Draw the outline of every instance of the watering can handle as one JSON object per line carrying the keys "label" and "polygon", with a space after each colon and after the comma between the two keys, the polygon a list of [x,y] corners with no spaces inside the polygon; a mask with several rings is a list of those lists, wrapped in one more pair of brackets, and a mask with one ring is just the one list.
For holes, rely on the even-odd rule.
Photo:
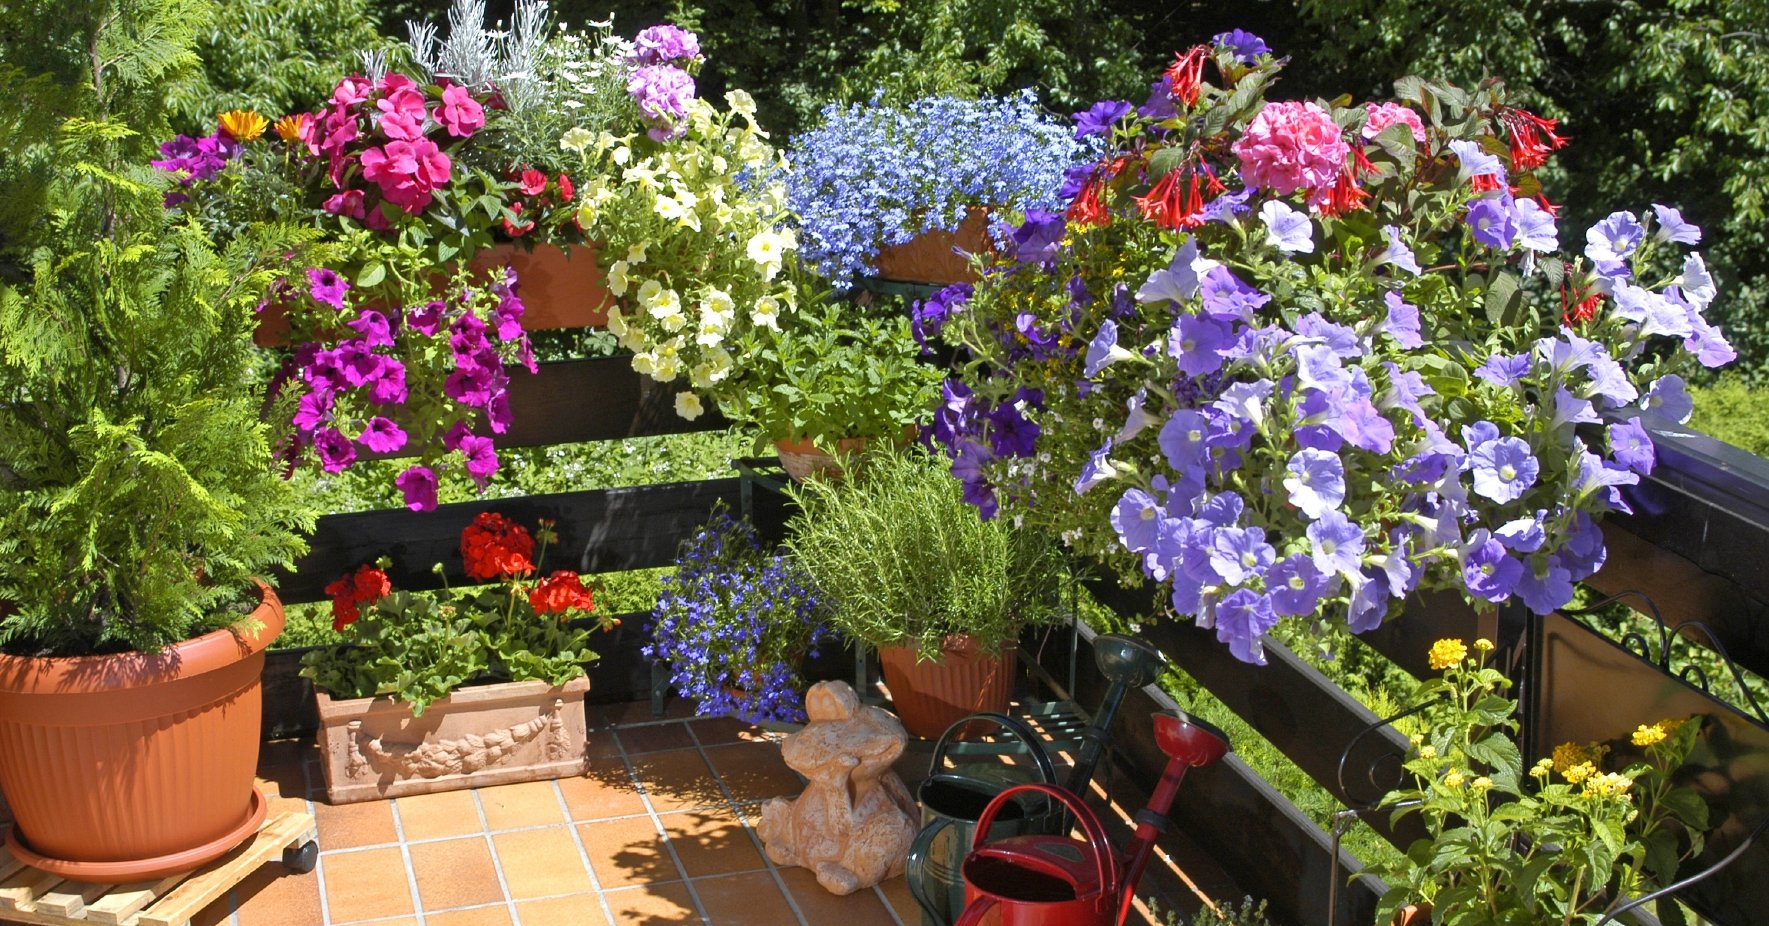
{"label": "watering can handle", "polygon": [[907,860],[907,883],[911,894],[928,916],[928,922],[946,926],[946,914],[927,894],[918,873],[925,863],[934,841],[942,831],[955,825],[953,818],[943,817],[923,828],[912,843]]}
{"label": "watering can handle", "polygon": [[986,721],[992,723],[1023,743],[1036,763],[1043,781],[1050,784],[1057,784],[1057,774],[1041,740],[1027,725],[1016,719],[1000,713],[983,712],[969,715],[949,725],[936,743],[930,764],[929,777],[941,772],[946,749],[955,732],[976,721]]}
{"label": "watering can handle", "polygon": [[975,926],[980,923],[989,910],[996,906],[998,902],[994,897],[984,895],[966,907],[964,912],[953,926]]}
{"label": "watering can handle", "polygon": [[989,803],[977,822],[972,851],[983,847],[988,833],[999,811],[1009,799],[1023,792],[1038,792],[1063,805],[1070,813],[1086,836],[1102,889],[1101,898],[1104,904],[1115,906],[1118,900],[1117,866],[1104,828],[1096,815],[1074,794],[1057,786],[1038,783],[1031,783],[1014,786],[1003,790]]}

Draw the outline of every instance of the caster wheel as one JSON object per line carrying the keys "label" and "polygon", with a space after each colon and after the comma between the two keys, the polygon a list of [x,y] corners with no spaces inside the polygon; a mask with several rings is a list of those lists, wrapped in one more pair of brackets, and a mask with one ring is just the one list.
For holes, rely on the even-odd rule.
{"label": "caster wheel", "polygon": [[311,872],[316,868],[319,851],[317,841],[308,841],[298,846],[285,848],[282,857],[282,865],[290,871],[297,874],[303,874]]}

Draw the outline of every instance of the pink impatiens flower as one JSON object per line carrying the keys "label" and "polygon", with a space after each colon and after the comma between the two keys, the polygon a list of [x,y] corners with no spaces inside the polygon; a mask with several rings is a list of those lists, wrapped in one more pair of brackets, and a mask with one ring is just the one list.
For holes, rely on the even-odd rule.
{"label": "pink impatiens flower", "polygon": [[485,124],[485,115],[482,105],[474,99],[466,86],[450,85],[442,93],[442,104],[436,112],[436,118],[451,136],[462,138],[470,137]]}
{"label": "pink impatiens flower", "polygon": [[365,215],[363,191],[358,190],[348,190],[337,193],[325,200],[322,207],[329,214],[345,216],[359,220],[363,219]]}
{"label": "pink impatiens flower", "polygon": [[377,109],[382,113],[380,125],[383,133],[393,139],[412,140],[422,137],[426,111],[424,95],[413,86],[402,86],[376,102]]}
{"label": "pink impatiens flower", "polygon": [[1339,175],[1351,150],[1330,115],[1315,102],[1268,102],[1232,148],[1240,162],[1240,172],[1247,185],[1269,189],[1281,196],[1303,189],[1314,189],[1332,185]]}
{"label": "pink impatiens flower", "polygon": [[336,86],[330,102],[340,109],[358,104],[366,100],[373,89],[373,85],[365,76],[353,74],[342,79]]}
{"label": "pink impatiens flower", "polygon": [[431,140],[420,138],[415,140],[394,140],[380,148],[372,147],[365,150],[361,157],[364,178],[379,185],[385,199],[410,214],[417,214],[430,205],[435,189],[449,182],[453,163]]}
{"label": "pink impatiens flower", "polygon": [[1367,121],[1361,132],[1363,139],[1373,139],[1384,130],[1395,124],[1404,124],[1409,127],[1416,143],[1423,145],[1426,141],[1426,134],[1422,121],[1417,113],[1404,105],[1390,102],[1366,103]]}

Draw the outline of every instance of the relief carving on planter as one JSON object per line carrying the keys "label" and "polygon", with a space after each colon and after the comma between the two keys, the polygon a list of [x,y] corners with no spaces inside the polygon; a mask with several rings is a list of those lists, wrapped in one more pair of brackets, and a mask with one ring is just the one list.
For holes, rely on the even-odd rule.
{"label": "relief carving on planter", "polygon": [[782,741],[782,759],[810,782],[798,799],[776,798],[765,803],[757,831],[769,856],[776,864],[801,866],[812,871],[823,888],[838,895],[850,894],[903,872],[909,847],[919,827],[916,805],[891,765],[905,750],[907,735],[898,719],[880,708],[862,705],[850,685],[837,681],[813,685],[805,701],[810,723]]}
{"label": "relief carving on planter", "polygon": [[562,715],[564,699],[556,699],[549,711],[527,722],[487,734],[469,734],[454,740],[441,740],[412,747],[384,746],[380,737],[370,737],[363,732],[361,720],[353,720],[348,725],[349,753],[346,766],[348,777],[356,777],[372,770],[378,773],[390,772],[398,777],[430,779],[453,774],[464,774],[495,766],[510,758],[521,747],[539,738],[546,760],[557,761],[569,758],[571,746]]}

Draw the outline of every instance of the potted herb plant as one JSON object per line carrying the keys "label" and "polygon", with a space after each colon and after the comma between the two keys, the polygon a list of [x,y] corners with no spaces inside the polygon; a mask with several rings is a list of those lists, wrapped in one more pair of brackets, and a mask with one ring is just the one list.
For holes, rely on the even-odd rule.
{"label": "potted herb plant", "polygon": [[[165,214],[159,204],[163,181],[147,168],[145,139],[163,131],[164,83],[188,56],[189,15],[204,15],[202,6],[115,2],[69,22],[22,24],[0,37],[0,67],[15,91],[0,102],[0,200],[34,213],[0,232],[0,676],[0,785],[16,821],[7,838],[13,857],[56,875],[89,881],[127,881],[187,871],[229,851],[256,830],[268,805],[253,783],[258,758],[262,653],[284,624],[277,596],[257,576],[300,555],[313,517],[275,470],[251,375],[252,306],[300,234],[289,227],[269,227],[216,253],[201,229]],[[40,29],[63,39],[50,48],[12,44]],[[20,71],[17,62],[42,63],[43,75]],[[51,4],[40,15],[65,15]]]}
{"label": "potted herb plant", "polygon": [[919,360],[908,319],[900,315],[882,316],[850,307],[827,304],[806,307],[772,327],[753,330],[742,346],[744,360],[724,409],[728,417],[755,430],[758,448],[772,444],[791,478],[802,480],[814,472],[839,472],[838,458],[862,452],[874,441],[897,447],[915,436],[918,423],[930,417],[941,375],[935,368]]}
{"label": "potted herb plant", "polygon": [[1414,782],[1386,796],[1397,817],[1418,813],[1429,833],[1409,848],[1403,860],[1371,869],[1391,886],[1377,907],[1377,922],[1429,922],[1463,926],[1507,924],[1594,924],[1633,898],[1676,881],[1679,863],[1700,853],[1708,823],[1707,807],[1698,793],[1674,778],[1696,744],[1703,723],[1697,718],[1663,720],[1633,730],[1625,747],[1636,760],[1608,771],[1608,746],[1565,743],[1527,769],[1514,739],[1516,702],[1503,695],[1511,683],[1487,663],[1491,642],[1447,639],[1434,643],[1428,663],[1443,676],[1423,684],[1418,695],[1429,705],[1404,767]]}
{"label": "potted herb plant", "polygon": [[937,737],[954,719],[979,710],[1004,711],[1011,691],[1017,642],[1022,628],[1054,620],[1063,566],[1052,545],[1034,532],[978,519],[962,498],[960,487],[927,452],[915,448],[899,453],[879,453],[844,481],[808,480],[794,494],[801,507],[788,524],[788,549],[830,601],[833,626],[849,639],[877,649],[894,704],[907,729],[918,736]]}
{"label": "potted herb plant", "polygon": [[574,775],[584,770],[586,735],[583,700],[589,686],[583,667],[598,656],[588,648],[589,630],[572,622],[593,612],[593,598],[574,571],[559,570],[540,577],[546,547],[557,539],[550,523],[543,521],[535,533],[495,512],[484,512],[462,531],[463,574],[471,581],[496,583],[426,595],[395,591],[380,565],[364,565],[330,585],[335,628],[346,633],[343,643],[304,655],[302,674],[315,681],[328,800],[337,803]]}
{"label": "potted herb plant", "polygon": [[843,290],[865,275],[915,282],[948,283],[971,277],[965,258],[953,253],[954,246],[973,254],[986,250],[986,210],[1056,209],[1063,174],[1083,152],[1070,130],[1039,110],[1035,96],[1029,90],[1016,96],[971,100],[935,96],[896,106],[879,100],[843,107],[833,104],[822,111],[823,124],[792,139],[788,200],[800,227],[803,261]]}
{"label": "potted herb plant", "polygon": [[751,524],[722,510],[683,544],[674,573],[665,576],[648,632],[652,641],[643,651],[645,656],[669,664],[672,684],[681,696],[695,700],[699,715],[733,715],[751,722],[802,723],[805,719],[801,665],[831,638],[823,597],[791,557],[763,549]]}
{"label": "potted herb plant", "polygon": [[933,428],[978,507],[1048,529],[1077,551],[1109,562],[1126,581],[1158,583],[1175,612],[1213,630],[1238,658],[1263,664],[1262,637],[1287,615],[1364,632],[1381,625],[1413,591],[1452,590],[1478,608],[1516,599],[1539,614],[1562,607],[1605,557],[1598,516],[1628,507],[1622,491],[1654,468],[1654,450],[1641,410],[1685,421],[1692,412],[1682,373],[1727,363],[1735,354],[1704,314],[1718,292],[1697,252],[1701,231],[1663,203],[1642,216],[1621,211],[1574,235],[1581,253],[1569,255],[1537,172],[1564,143],[1553,123],[1510,104],[1496,81],[1472,91],[1413,78],[1397,82],[1398,98],[1346,107],[1262,98],[1283,65],[1259,39],[1232,32],[1181,54],[1146,107],[1096,123],[1112,148],[1070,176],[1066,211],[1030,216],[967,303],[945,315],[942,334],[968,355]]}

